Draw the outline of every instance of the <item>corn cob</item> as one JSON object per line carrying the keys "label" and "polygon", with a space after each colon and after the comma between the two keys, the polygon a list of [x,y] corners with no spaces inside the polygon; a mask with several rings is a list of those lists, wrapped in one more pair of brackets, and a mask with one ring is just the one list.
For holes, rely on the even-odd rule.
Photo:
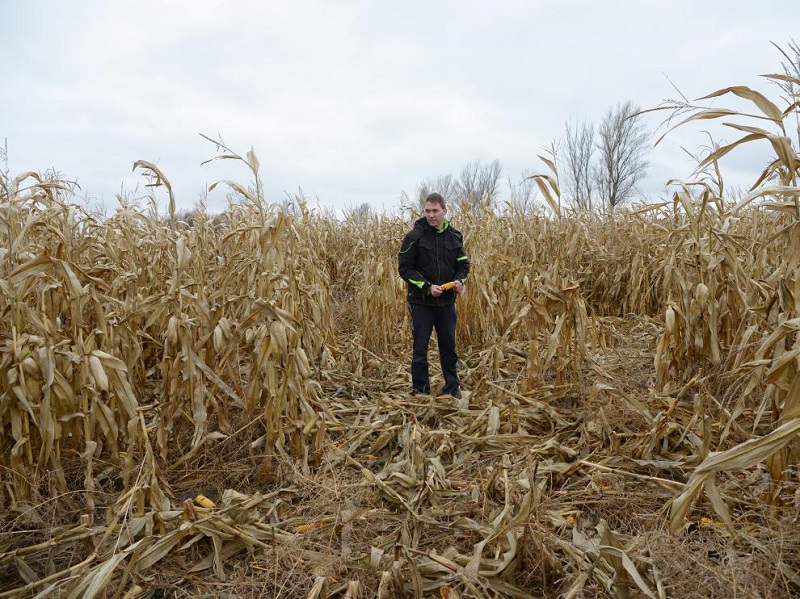
{"label": "corn cob", "polygon": [[204,508],[210,509],[216,507],[215,503],[205,496],[199,493],[194,500],[196,504]]}

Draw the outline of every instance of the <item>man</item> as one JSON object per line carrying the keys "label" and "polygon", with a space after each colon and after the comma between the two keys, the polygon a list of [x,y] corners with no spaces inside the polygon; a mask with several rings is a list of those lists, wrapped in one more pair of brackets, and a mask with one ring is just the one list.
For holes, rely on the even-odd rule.
{"label": "man", "polygon": [[[445,383],[441,392],[460,398],[460,383],[457,372],[457,357],[455,345],[456,317],[455,301],[457,294],[462,293],[469,270],[469,260],[463,249],[463,235],[449,224],[445,200],[439,193],[432,193],[424,199],[424,217],[416,221],[412,230],[404,237],[398,257],[399,274],[407,283],[407,298],[412,321],[413,355],[411,370],[414,393],[430,393],[429,369],[427,356],[429,340],[434,327],[437,333],[440,361]],[[442,285],[455,281],[455,289],[443,289]]]}

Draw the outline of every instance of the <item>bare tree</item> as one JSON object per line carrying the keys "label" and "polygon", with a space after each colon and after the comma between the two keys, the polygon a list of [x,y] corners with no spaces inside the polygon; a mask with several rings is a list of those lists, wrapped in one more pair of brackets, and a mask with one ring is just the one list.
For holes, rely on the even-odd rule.
{"label": "bare tree", "polygon": [[364,202],[359,205],[348,209],[345,214],[345,218],[348,220],[352,220],[356,222],[367,222],[373,213],[373,212],[370,202]]}
{"label": "bare tree", "polygon": [[590,212],[593,208],[593,199],[597,177],[597,173],[593,163],[595,144],[595,138],[594,125],[586,122],[572,124],[569,120],[565,125],[566,130],[564,160],[564,181],[567,198],[576,209]]}
{"label": "bare tree", "polygon": [[528,214],[533,212],[539,193],[538,187],[532,177],[533,172],[526,170],[522,172],[519,182],[515,183],[509,175],[507,180],[509,191],[509,198],[508,205],[520,214]]}
{"label": "bare tree", "polygon": [[8,164],[8,142],[7,138],[4,138],[4,142],[2,147],[0,147],[0,159],[4,164],[3,173],[7,174],[9,169]]}
{"label": "bare tree", "polygon": [[4,142],[2,147],[0,147],[0,160],[3,164],[3,166],[0,170],[0,186],[7,194],[10,181],[10,176],[8,156],[8,147],[7,138],[4,138]]}
{"label": "bare tree", "polygon": [[441,194],[448,202],[455,205],[462,203],[477,213],[479,205],[485,200],[493,198],[497,192],[502,171],[501,163],[497,160],[485,165],[478,160],[467,164],[462,170],[458,180],[449,174],[426,178],[417,187],[417,199],[419,206],[423,206],[425,197],[434,192]]}
{"label": "bare tree", "polygon": [[437,177],[430,177],[421,182],[417,187],[419,207],[423,207],[425,198],[431,193],[435,192],[441,195],[449,202],[456,199],[457,191],[457,185],[451,174],[446,175],[441,175]]}
{"label": "bare tree", "polygon": [[502,164],[497,159],[485,165],[478,160],[465,165],[456,184],[456,191],[459,199],[476,210],[479,204],[486,199],[492,199],[496,194],[502,172]]}
{"label": "bare tree", "polygon": [[644,126],[640,121],[640,108],[628,101],[608,111],[604,117],[598,131],[597,148],[599,152],[597,183],[600,196],[610,211],[630,198],[638,183],[645,177],[649,164],[646,158],[649,137],[644,130]]}

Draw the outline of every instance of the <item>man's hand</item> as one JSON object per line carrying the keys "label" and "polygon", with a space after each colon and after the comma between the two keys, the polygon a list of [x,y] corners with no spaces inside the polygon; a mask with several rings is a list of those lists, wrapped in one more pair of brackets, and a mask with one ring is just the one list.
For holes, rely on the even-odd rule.
{"label": "man's hand", "polygon": [[436,297],[442,296],[443,290],[439,285],[432,284],[430,288],[430,292],[431,296]]}
{"label": "man's hand", "polygon": [[455,284],[456,282],[455,291],[460,294],[464,291],[464,287],[463,283],[459,280],[455,280]]}

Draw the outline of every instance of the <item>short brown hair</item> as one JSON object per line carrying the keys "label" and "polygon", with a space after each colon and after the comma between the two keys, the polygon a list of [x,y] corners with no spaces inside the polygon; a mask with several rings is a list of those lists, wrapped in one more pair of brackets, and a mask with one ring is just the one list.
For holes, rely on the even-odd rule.
{"label": "short brown hair", "polygon": [[443,210],[447,210],[445,198],[440,194],[435,192],[428,194],[425,198],[424,203],[431,203],[438,204]]}

